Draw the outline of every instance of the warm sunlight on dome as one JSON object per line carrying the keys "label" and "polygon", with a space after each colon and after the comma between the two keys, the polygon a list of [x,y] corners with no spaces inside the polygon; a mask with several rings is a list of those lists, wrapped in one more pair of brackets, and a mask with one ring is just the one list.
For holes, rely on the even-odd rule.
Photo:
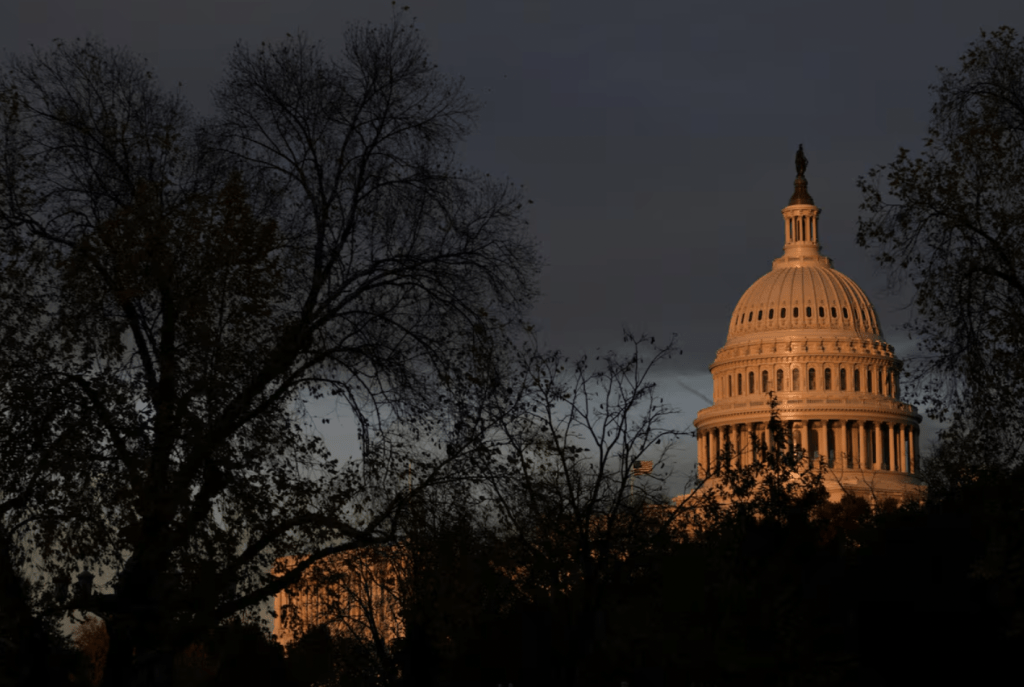
{"label": "warm sunlight on dome", "polygon": [[801,147],[797,155],[797,175],[789,205],[783,209],[784,254],[774,260],[772,270],[747,289],[732,313],[727,339],[710,368],[714,381],[714,405],[699,412],[696,422],[700,470],[703,475],[714,475],[716,457],[727,445],[737,453],[741,466],[756,459],[751,448],[751,433],[765,443],[772,441],[767,430],[771,395],[777,398],[779,417],[796,446],[806,449],[812,463],[826,472],[826,487],[834,499],[847,492],[868,498],[919,496],[924,486],[917,477],[920,416],[912,405],[901,402],[899,376],[903,365],[885,342],[877,315],[867,296],[852,280],[832,267],[832,260],[822,255],[819,240],[820,209],[812,203],[804,173],[808,164]]}
{"label": "warm sunlight on dome", "polygon": [[734,310],[727,340],[728,344],[763,338],[765,334],[798,335],[832,337],[853,335],[864,338],[881,340],[882,335],[877,316],[870,302],[861,289],[849,278],[831,267],[830,259],[822,257],[814,261],[802,259],[799,266],[784,262],[789,258],[784,257],[776,260],[772,271],[757,280],[745,293]]}

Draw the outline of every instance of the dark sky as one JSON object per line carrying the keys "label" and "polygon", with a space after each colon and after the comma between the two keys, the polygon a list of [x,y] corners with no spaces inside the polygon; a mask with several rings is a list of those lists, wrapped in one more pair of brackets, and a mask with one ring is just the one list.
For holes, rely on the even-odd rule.
{"label": "dark sky", "polygon": [[[822,208],[821,237],[825,253],[873,299],[888,339],[903,357],[912,352],[895,325],[905,320],[909,294],[890,295],[870,256],[855,243],[859,175],[894,158],[900,145],[916,151],[925,135],[936,66],[952,67],[979,31],[1007,24],[1024,31],[1024,3],[1019,0],[862,0],[858,2],[672,1],[408,1],[436,62],[485,101],[478,129],[463,148],[467,164],[525,185],[547,266],[535,318],[547,344],[575,353],[620,345],[623,325],[666,339],[675,331],[684,352],[661,380],[680,410],[684,429],[704,402],[681,389],[680,380],[711,395],[708,367],[723,342],[734,303],[782,251],[781,209],[791,195],[795,147],[802,142],[810,162],[807,175],[815,203]],[[185,94],[202,110],[236,40],[258,44],[302,30],[335,52],[349,23],[388,21],[391,0],[180,0],[162,3],[131,0],[4,0],[0,21],[0,47],[15,53],[61,38],[96,36],[144,55],[169,87],[182,81]],[[693,461],[693,442],[684,443],[678,470],[685,471]]]}

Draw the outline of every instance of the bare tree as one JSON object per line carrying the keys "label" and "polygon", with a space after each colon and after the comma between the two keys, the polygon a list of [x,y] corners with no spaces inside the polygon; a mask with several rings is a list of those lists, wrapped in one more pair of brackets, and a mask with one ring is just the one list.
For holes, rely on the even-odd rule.
{"label": "bare tree", "polygon": [[[340,557],[308,573],[296,590],[295,627],[329,621],[340,634],[357,635],[373,646],[377,664],[401,670],[404,680],[428,681],[433,671],[453,671],[475,644],[474,627],[507,633],[507,612],[533,604],[558,614],[567,637],[558,650],[566,682],[586,678],[576,672],[596,646],[595,627],[600,624],[610,590],[642,573],[638,562],[672,535],[679,515],[694,505],[688,502],[669,504],[661,492],[671,448],[681,433],[671,425],[675,411],[658,397],[651,373],[676,351],[673,342],[657,348],[652,339],[626,334],[630,352],[571,361],[558,352],[542,352],[533,341],[521,344],[496,367],[493,360],[478,360],[449,385],[459,402],[449,406],[448,431],[434,452],[456,451],[464,460],[423,488],[411,487],[409,504],[400,523],[401,545],[379,548],[375,557],[357,561]],[[380,628],[391,623],[396,609],[402,617],[401,641],[392,646],[381,640]],[[472,679],[499,678],[511,648],[493,648],[494,666]],[[410,460],[412,475],[422,469]]]}
{"label": "bare tree", "polygon": [[525,595],[549,598],[568,614],[565,643],[559,650],[565,661],[565,685],[585,679],[580,670],[596,650],[606,596],[615,584],[625,584],[639,571],[633,563],[670,531],[686,504],[669,505],[660,488],[669,473],[669,453],[682,432],[671,424],[676,411],[659,396],[651,373],[677,351],[674,341],[656,347],[653,337],[637,337],[625,332],[626,353],[607,352],[590,361],[586,356],[572,362],[559,352],[547,353],[527,349],[522,359],[523,390],[515,413],[508,413],[501,426],[508,443],[500,448],[500,460],[489,465],[485,481],[499,533],[517,549],[509,558],[514,568],[507,572]]}
{"label": "bare tree", "polygon": [[[216,95],[217,114],[204,121],[179,96],[160,91],[144,63],[127,52],[91,42],[62,43],[13,60],[0,80],[0,247],[0,422],[10,429],[0,453],[5,529],[16,532],[20,565],[30,550],[43,561],[37,574],[68,577],[86,565],[113,570],[112,590],[81,589],[70,602],[56,594],[37,601],[94,613],[104,620],[110,640],[104,684],[166,684],[173,656],[217,623],[272,596],[325,556],[389,539],[409,491],[404,481],[369,483],[359,464],[338,462],[310,429],[309,400],[329,396],[353,408],[368,443],[379,443],[387,427],[411,418],[438,437],[446,380],[460,373],[467,350],[486,357],[485,341],[522,316],[534,296],[538,257],[523,220],[523,198],[516,188],[456,167],[453,147],[469,132],[477,106],[457,82],[439,75],[416,31],[395,18],[389,26],[351,28],[342,54],[331,58],[302,35],[253,51],[237,45]],[[414,488],[426,484],[464,454],[452,449],[418,462]],[[407,463],[408,452],[379,453],[377,475],[409,475],[387,461]],[[304,563],[280,576],[270,570],[280,555],[302,555]]]}

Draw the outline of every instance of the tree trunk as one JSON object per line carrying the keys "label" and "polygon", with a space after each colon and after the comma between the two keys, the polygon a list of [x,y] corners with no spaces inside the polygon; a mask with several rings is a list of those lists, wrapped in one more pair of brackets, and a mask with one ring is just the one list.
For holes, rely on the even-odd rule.
{"label": "tree trunk", "polygon": [[110,620],[107,627],[110,642],[103,682],[103,687],[171,687],[173,680],[173,667],[174,651],[156,641],[151,631],[139,632],[131,621]]}

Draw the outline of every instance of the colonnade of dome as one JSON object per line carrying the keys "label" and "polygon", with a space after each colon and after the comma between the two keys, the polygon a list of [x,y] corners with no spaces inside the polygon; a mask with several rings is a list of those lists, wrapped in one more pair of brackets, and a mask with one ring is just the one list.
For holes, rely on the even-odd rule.
{"label": "colonnade of dome", "polygon": [[714,479],[719,454],[727,447],[741,465],[757,459],[751,441],[753,436],[770,445],[770,397],[776,397],[778,416],[793,444],[807,451],[808,461],[826,471],[826,486],[835,498],[848,491],[866,497],[918,495],[923,488],[918,472],[920,418],[913,406],[899,401],[901,363],[883,337],[877,315],[867,296],[853,281],[832,267],[832,260],[822,255],[819,240],[820,209],[813,204],[803,173],[807,163],[800,150],[794,194],[783,211],[784,254],[773,261],[772,270],[754,283],[742,296],[731,317],[727,339],[710,368],[714,379],[713,405],[700,411],[694,424],[697,430],[699,471],[703,478]]}

